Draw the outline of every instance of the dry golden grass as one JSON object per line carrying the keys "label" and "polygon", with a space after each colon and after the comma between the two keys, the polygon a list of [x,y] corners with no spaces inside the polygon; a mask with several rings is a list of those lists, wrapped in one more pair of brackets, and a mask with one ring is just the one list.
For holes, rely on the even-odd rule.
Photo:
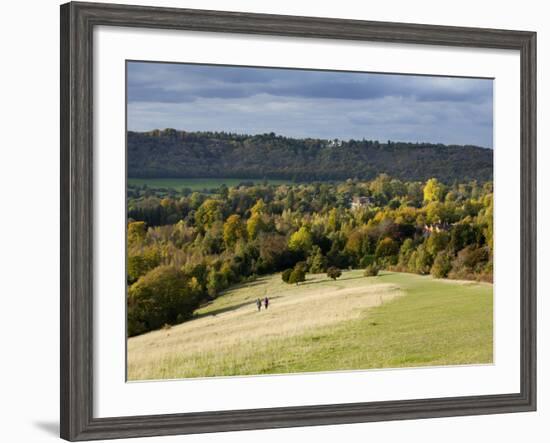
{"label": "dry golden grass", "polygon": [[[282,282],[279,275],[264,277],[254,282],[240,286],[228,291],[209,305],[197,311],[200,317],[168,329],[151,332],[128,340],[128,379],[132,380],[194,376],[223,375],[234,373],[235,364],[241,367],[249,355],[256,354],[259,348],[266,350],[289,339],[301,337],[311,331],[359,318],[368,308],[372,308],[403,294],[397,285],[389,283],[377,283],[377,278],[365,278],[356,273],[345,273],[340,280],[334,281],[327,279],[326,275],[309,275],[307,281],[298,286],[290,286]],[[269,310],[257,311],[255,300],[266,296],[270,298]]]}
{"label": "dry golden grass", "polygon": [[[183,324],[131,338],[128,342],[128,380],[168,379],[200,377],[290,373],[358,369],[489,363],[493,361],[493,284],[437,279],[432,277],[383,271],[378,277],[363,277],[363,270],[346,271],[338,281],[329,280],[325,275],[308,275],[308,281],[298,286],[289,286],[281,281],[280,275],[273,275],[233,288],[197,312],[197,318]],[[269,309],[258,312],[254,301],[267,295],[271,301]]]}

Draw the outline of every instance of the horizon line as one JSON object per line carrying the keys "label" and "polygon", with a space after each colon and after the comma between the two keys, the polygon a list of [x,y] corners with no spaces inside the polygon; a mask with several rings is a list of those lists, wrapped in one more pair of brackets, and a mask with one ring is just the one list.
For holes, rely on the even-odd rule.
{"label": "horizon line", "polygon": [[494,150],[494,147],[470,144],[447,143],[427,141],[414,141],[392,140],[382,141],[378,139],[371,139],[363,137],[362,139],[352,138],[347,139],[337,138],[303,137],[296,137],[279,134],[273,131],[253,134],[254,133],[243,133],[219,130],[189,130],[166,127],[162,129],[158,128],[147,130],[135,130],[127,129],[127,133],[133,132],[131,133],[147,134],[156,131],[164,132],[171,130],[178,132],[189,133],[202,133],[223,134],[246,137],[252,137],[270,135],[287,139],[300,140],[316,140],[330,142],[338,141],[344,143],[348,143],[352,141],[361,142],[363,141],[376,142],[382,145],[389,145],[387,143],[418,144],[441,145],[447,147],[471,147],[483,149]]}

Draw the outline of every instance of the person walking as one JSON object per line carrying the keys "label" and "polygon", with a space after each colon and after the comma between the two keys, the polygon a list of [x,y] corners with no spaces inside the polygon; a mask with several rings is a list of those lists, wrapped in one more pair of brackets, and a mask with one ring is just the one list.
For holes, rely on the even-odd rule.
{"label": "person walking", "polygon": [[264,300],[264,305],[266,310],[268,309],[269,303],[269,298],[266,296]]}
{"label": "person walking", "polygon": [[257,297],[256,303],[258,311],[262,310],[261,309],[262,304],[260,299],[258,298]]}

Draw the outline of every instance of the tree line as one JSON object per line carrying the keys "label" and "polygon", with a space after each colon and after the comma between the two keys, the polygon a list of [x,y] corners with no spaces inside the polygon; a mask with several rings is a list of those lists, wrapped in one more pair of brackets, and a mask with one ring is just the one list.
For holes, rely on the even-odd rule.
{"label": "tree line", "polygon": [[475,181],[446,185],[434,178],[424,181],[403,181],[383,174],[370,181],[350,180],[339,183],[316,183],[289,185],[260,184],[227,188],[222,186],[210,192],[180,192],[172,190],[160,197],[145,186],[129,188],[127,237],[128,251],[127,283],[128,287],[128,332],[130,336],[187,320],[202,302],[214,298],[230,285],[255,279],[259,275],[281,272],[284,281],[298,284],[310,273],[327,273],[332,278],[339,278],[342,269],[363,268],[366,275],[376,275],[380,269],[429,274],[442,278],[492,280],[493,220],[492,182],[479,183]]}
{"label": "tree line", "polygon": [[273,133],[253,135],[234,134],[221,132],[189,132],[166,129],[146,132],[128,132],[128,176],[139,178],[263,178],[308,181],[323,180],[344,180],[352,176],[366,181],[374,179],[381,171],[401,180],[427,180],[433,176],[450,185],[455,180],[464,181],[477,180],[481,182],[492,180],[493,168],[493,150],[472,146],[449,146],[440,144],[395,142],[389,141],[383,143],[373,140],[353,140],[345,141],[308,138],[298,139],[281,136]]}

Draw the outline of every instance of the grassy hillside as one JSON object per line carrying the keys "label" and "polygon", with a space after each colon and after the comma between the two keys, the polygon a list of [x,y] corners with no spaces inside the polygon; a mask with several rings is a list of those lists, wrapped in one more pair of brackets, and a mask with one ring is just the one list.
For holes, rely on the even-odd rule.
{"label": "grassy hillside", "polygon": [[[328,280],[325,275],[308,275],[308,280],[298,286],[290,286],[283,283],[277,274],[229,290],[207,306],[200,309],[197,318],[180,325],[128,339],[128,380],[264,374],[454,364],[491,363],[493,358],[493,289],[491,284],[434,279],[428,276],[385,272],[377,277],[364,278],[361,271],[348,271],[337,281]],[[269,309],[258,312],[253,301],[266,295],[272,300]]]}

